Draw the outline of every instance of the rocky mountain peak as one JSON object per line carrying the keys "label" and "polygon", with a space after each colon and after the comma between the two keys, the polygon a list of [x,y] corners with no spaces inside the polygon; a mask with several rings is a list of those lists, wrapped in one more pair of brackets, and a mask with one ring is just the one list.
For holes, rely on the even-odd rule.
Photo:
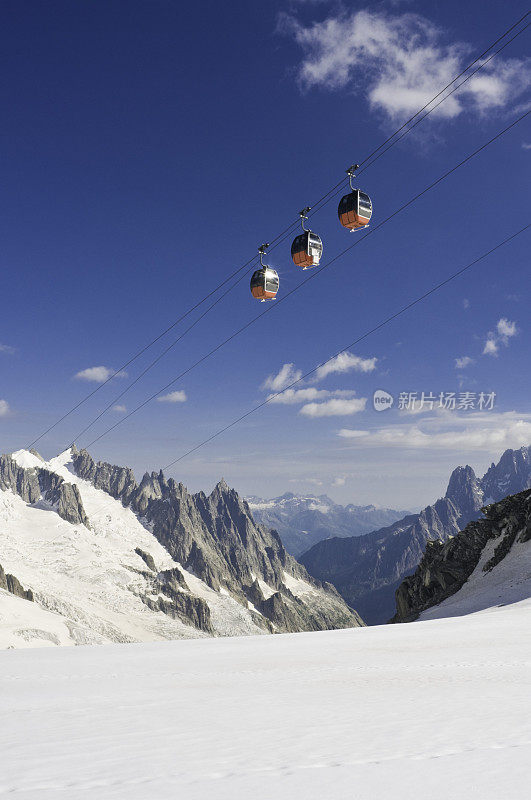
{"label": "rocky mountain peak", "polygon": [[229,495],[233,490],[229,486],[224,478],[221,478],[215,486],[211,493],[209,497],[212,498],[223,497],[221,496]]}
{"label": "rocky mountain peak", "polygon": [[531,446],[515,450],[509,449],[505,451],[497,464],[493,463],[481,481],[481,486],[486,502],[491,502],[499,500],[505,496],[518,492],[525,488],[531,488]]}
{"label": "rocky mountain peak", "polygon": [[459,465],[451,474],[445,497],[453,502],[454,505],[463,517],[469,517],[479,511],[482,505],[483,497],[479,482],[472,467],[468,465],[463,467]]}

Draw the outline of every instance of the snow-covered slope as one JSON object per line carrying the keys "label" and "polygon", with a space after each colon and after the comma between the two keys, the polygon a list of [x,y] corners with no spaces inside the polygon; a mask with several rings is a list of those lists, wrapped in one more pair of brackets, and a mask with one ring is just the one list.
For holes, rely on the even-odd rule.
{"label": "snow-covered slope", "polygon": [[491,570],[484,571],[488,563],[493,558],[496,548],[500,542],[501,533],[498,538],[488,542],[473,573],[459,591],[439,604],[422,612],[419,618],[428,620],[470,614],[482,610],[529,600],[531,596],[531,542],[515,542],[504,559]]}
{"label": "snow-covered slope", "polygon": [[[244,635],[287,630],[308,630],[361,624],[335,591],[322,587],[286,553],[281,544],[269,531],[258,529],[235,492],[221,482],[210,496],[188,494],[184,487],[166,483],[162,473],[146,477],[138,487],[130,470],[93,462],[88,453],[70,450],[47,462],[34,453],[23,450],[0,458],[0,647],[94,644],[200,637],[207,635]],[[128,491],[136,493],[136,507],[76,473],[74,458],[83,466],[92,469],[101,485],[107,475],[119,476],[117,484],[126,475]],[[20,597],[8,595],[4,572]],[[190,557],[184,565],[176,554],[178,548]],[[166,538],[162,543],[156,535],[162,527]],[[248,569],[254,563],[257,575]]]}
{"label": "snow-covered slope", "polygon": [[0,652],[0,692],[2,702],[0,795],[25,800],[151,800],[164,797],[191,800],[294,800],[410,800],[415,797],[436,800],[522,800],[528,797],[531,756],[531,606],[529,601],[460,618],[341,631],[84,648]]}

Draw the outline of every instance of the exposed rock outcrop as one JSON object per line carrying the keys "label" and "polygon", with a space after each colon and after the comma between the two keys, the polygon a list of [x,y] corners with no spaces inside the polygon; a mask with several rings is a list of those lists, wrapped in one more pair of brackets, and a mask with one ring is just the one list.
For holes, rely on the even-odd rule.
{"label": "exposed rock outcrop", "polygon": [[475,570],[488,540],[500,539],[492,556],[482,569],[487,572],[495,568],[506,556],[516,540],[523,542],[531,540],[531,493],[527,490],[482,509],[485,518],[471,522],[457,535],[445,543],[438,541],[428,542],[426,551],[415,573],[403,581],[396,592],[397,614],[393,617],[392,622],[407,622],[415,620],[424,610],[440,603],[459,591]]}
{"label": "exposed rock outcrop", "polygon": [[0,564],[0,589],[3,589],[14,595],[26,600],[33,601],[34,599],[33,592],[29,589],[24,589],[20,582],[16,577],[9,573],[6,573]]}
{"label": "exposed rock outcrop", "polygon": [[2,455],[0,458],[0,489],[10,490],[21,497],[27,503],[34,503],[41,499],[41,493],[37,475],[35,471],[22,468],[16,462],[10,455]]}

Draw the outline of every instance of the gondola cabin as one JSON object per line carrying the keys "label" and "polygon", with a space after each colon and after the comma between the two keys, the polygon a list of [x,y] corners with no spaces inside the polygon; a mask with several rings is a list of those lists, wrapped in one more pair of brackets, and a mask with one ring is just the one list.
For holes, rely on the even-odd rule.
{"label": "gondola cabin", "polygon": [[270,267],[264,266],[253,273],[250,283],[250,289],[253,296],[257,299],[263,301],[270,300],[274,300],[279,288],[279,277],[277,272]]}
{"label": "gondola cabin", "polygon": [[372,215],[372,202],[368,195],[357,189],[355,189],[341,199],[338,208],[338,217],[341,224],[346,228],[352,231],[365,227],[368,225]]}
{"label": "gondola cabin", "polygon": [[305,269],[318,265],[323,252],[323,245],[322,241],[318,235],[310,231],[307,231],[297,236],[294,240],[291,247],[291,252],[292,258],[295,264]]}

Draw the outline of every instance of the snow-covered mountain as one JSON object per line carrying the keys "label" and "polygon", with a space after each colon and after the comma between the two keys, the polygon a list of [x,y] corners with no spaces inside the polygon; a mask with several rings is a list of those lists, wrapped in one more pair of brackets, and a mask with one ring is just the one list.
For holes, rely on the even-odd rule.
{"label": "snow-covered mountain", "polygon": [[313,576],[334,584],[347,602],[356,608],[368,624],[380,624],[389,620],[395,613],[395,591],[406,576],[414,572],[424,554],[427,542],[431,540],[445,541],[458,533],[471,521],[480,518],[482,506],[502,499],[510,492],[519,492],[531,486],[531,447],[524,447],[518,450],[506,450],[497,465],[493,464],[480,480],[470,466],[456,468],[451,475],[445,496],[416,514],[407,516],[391,525],[361,537],[335,538],[320,542],[299,558]]}
{"label": "snow-covered mountain", "polygon": [[288,492],[279,497],[267,500],[252,496],[246,498],[256,520],[261,524],[276,530],[279,534],[286,549],[296,557],[321,540],[336,537],[358,536],[389,524],[403,517],[407,512],[372,505],[362,506],[351,504],[344,506],[335,503],[326,495],[298,495]]}
{"label": "snow-covered mountain", "polygon": [[489,608],[516,603],[531,598],[531,491],[527,490],[484,508],[484,519],[469,523],[461,533],[446,542],[431,541],[414,575],[406,578],[397,590],[397,612],[393,622],[408,622],[418,618],[429,619],[470,614]]}
{"label": "snow-covered mountain", "polygon": [[88,452],[73,449],[47,462],[34,452],[20,451],[0,458],[0,646],[9,647],[143,641],[223,635],[240,635],[356,626],[363,623],[332,588],[314,579],[285,550],[276,534],[254,523],[247,504],[221,480],[210,495],[188,493],[185,487],[159,473],[146,474],[138,485],[130,469],[93,461]]}

